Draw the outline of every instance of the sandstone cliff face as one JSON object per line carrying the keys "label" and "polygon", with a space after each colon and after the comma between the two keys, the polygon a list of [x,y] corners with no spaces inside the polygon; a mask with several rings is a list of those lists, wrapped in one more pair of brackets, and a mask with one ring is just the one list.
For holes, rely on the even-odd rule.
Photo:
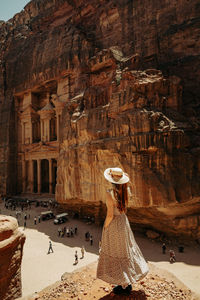
{"label": "sandstone cliff face", "polygon": [[58,164],[56,198],[60,202],[81,210],[87,209],[98,219],[102,219],[105,211],[105,183],[102,175],[105,167],[120,165],[130,174],[132,194],[129,210],[129,217],[132,222],[175,233],[180,232],[199,238],[199,196],[200,192],[199,181],[199,149],[200,145],[199,132],[199,64],[200,2],[196,0],[189,4],[187,0],[175,1],[133,1],[115,0],[105,1],[37,0],[29,3],[22,12],[9,21],[0,25],[0,146],[0,194],[16,191],[17,168],[16,147],[16,135],[13,129],[16,122],[16,114],[14,110],[13,96],[29,92],[48,91],[53,81],[58,83],[67,78],[69,85],[67,101],[62,118],[61,146]]}
{"label": "sandstone cliff face", "polygon": [[19,231],[17,222],[14,218],[6,216],[0,216],[0,266],[1,264],[0,273],[0,299],[5,300],[12,300],[17,298],[22,295],[21,290],[21,263],[23,250],[23,246],[25,241],[25,236]]}
{"label": "sandstone cliff face", "polygon": [[[101,218],[98,207],[94,208],[94,203],[101,208],[105,202],[107,185],[103,175],[104,170],[111,166],[121,166],[131,177],[130,183],[132,194],[129,204],[129,218],[131,222],[145,226],[152,226],[162,231],[164,225],[166,231],[175,233],[181,231],[195,236],[199,234],[198,215],[192,216],[199,209],[198,186],[195,169],[198,164],[198,156],[187,151],[189,139],[184,133],[183,126],[191,126],[186,122],[182,122],[179,112],[182,106],[182,90],[179,79],[175,77],[164,78],[160,71],[149,69],[145,71],[131,70],[135,67],[133,61],[138,57],[124,58],[118,48],[113,48],[109,51],[101,52],[89,61],[90,71],[90,85],[80,97],[71,98],[68,103],[63,117],[63,138],[58,165],[57,198],[60,202],[67,203],[71,198],[73,203],[82,210],[86,204],[93,209],[96,219]],[[127,63],[124,69],[123,62]],[[68,207],[72,206],[70,201]],[[191,215],[187,219],[186,215]]]}

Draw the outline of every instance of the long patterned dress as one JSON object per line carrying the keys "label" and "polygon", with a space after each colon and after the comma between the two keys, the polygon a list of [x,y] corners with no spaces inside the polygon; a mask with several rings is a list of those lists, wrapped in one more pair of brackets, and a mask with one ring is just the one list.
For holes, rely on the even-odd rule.
{"label": "long patterned dress", "polygon": [[[112,220],[108,226],[104,228],[102,234],[101,247],[99,259],[97,269],[97,278],[109,283],[119,285],[126,286],[134,283],[146,276],[149,270],[146,262],[136,242],[127,217],[125,213],[121,213],[115,205],[114,207],[114,215]],[[113,192],[111,194],[114,199]]]}

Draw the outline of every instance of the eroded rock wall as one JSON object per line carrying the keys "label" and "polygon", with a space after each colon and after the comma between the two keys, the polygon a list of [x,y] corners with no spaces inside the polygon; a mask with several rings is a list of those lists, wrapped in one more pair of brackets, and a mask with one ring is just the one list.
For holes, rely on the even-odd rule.
{"label": "eroded rock wall", "polygon": [[[63,138],[58,165],[57,198],[61,203],[68,203],[68,209],[73,204],[81,214],[86,205],[93,209],[96,220],[102,219],[104,206],[108,184],[103,177],[103,173],[106,168],[117,166],[122,167],[131,177],[130,183],[132,194],[129,203],[129,218],[131,222],[145,226],[152,226],[161,231],[165,225],[165,231],[172,233],[181,233],[197,236],[199,235],[199,183],[195,180],[199,175],[199,170],[195,167],[200,164],[197,153],[188,152],[187,148],[190,142],[189,138],[183,130],[192,126],[180,115],[182,104],[182,89],[179,78],[173,76],[166,79],[161,72],[153,69],[142,71],[135,70],[133,60],[136,56],[125,59],[119,49],[115,48],[110,51],[101,52],[89,61],[90,71],[90,85],[81,97],[72,98],[69,102],[63,115]],[[99,202],[99,209],[93,206]],[[119,68],[118,63],[119,56],[121,63]],[[127,64],[123,69],[123,60]]]}
{"label": "eroded rock wall", "polygon": [[0,299],[5,300],[12,300],[18,298],[22,296],[21,277],[21,264],[23,252],[23,247],[25,240],[25,236],[18,228],[17,220],[15,218],[7,216],[2,216],[1,214],[0,219],[0,267],[1,265],[0,272]]}
{"label": "eroded rock wall", "polygon": [[[45,93],[53,81],[60,82],[67,76],[69,84],[68,103],[65,108],[62,118],[61,144],[58,171],[56,197],[59,202],[69,204],[75,209],[81,207],[92,213],[95,206],[95,218],[103,217],[105,210],[105,196],[102,173],[104,168],[110,165],[120,165],[130,174],[133,195],[130,202],[129,215],[132,222],[154,227],[161,230],[186,233],[195,237],[199,236],[199,118],[199,60],[200,5],[199,0],[195,0],[190,3],[186,0],[176,1],[132,1],[116,0],[104,1],[36,0],[29,3],[22,12],[8,22],[0,24],[0,162],[0,194],[12,193],[16,190],[17,166],[15,123],[16,114],[13,103],[14,96],[43,88]],[[150,68],[162,70],[160,71],[143,71]]]}

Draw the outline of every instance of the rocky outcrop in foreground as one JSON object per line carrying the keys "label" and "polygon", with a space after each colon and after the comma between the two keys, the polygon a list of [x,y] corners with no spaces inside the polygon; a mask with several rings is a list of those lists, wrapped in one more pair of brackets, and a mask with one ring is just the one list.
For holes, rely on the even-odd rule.
{"label": "rocky outcrop in foreground", "polygon": [[21,296],[21,263],[22,259],[23,247],[25,241],[25,237],[23,233],[18,229],[18,225],[16,219],[12,217],[6,216],[0,216],[0,300],[12,300],[17,298]]}
{"label": "rocky outcrop in foreground", "polygon": [[36,294],[27,300],[67,300],[71,299],[78,300],[116,300],[137,300],[170,300],[174,299],[185,300],[197,300],[198,298],[186,287],[168,272],[164,272],[150,264],[150,272],[144,279],[133,286],[133,290],[130,296],[121,295],[117,296],[112,293],[112,286],[96,278],[96,263],[71,274],[64,274],[61,282],[58,282],[54,285]]}

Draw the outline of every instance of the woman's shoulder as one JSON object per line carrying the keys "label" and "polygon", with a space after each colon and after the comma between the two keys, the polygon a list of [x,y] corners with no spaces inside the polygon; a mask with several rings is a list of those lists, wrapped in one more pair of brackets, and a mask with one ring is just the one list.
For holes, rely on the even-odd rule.
{"label": "woman's shoulder", "polygon": [[107,189],[107,192],[110,196],[111,194],[111,196],[114,200],[114,193],[113,189]]}
{"label": "woman's shoulder", "polygon": [[111,204],[112,203],[113,206],[117,205],[116,204],[116,199],[115,198],[113,189],[108,189],[107,192],[107,202],[108,200]]}

